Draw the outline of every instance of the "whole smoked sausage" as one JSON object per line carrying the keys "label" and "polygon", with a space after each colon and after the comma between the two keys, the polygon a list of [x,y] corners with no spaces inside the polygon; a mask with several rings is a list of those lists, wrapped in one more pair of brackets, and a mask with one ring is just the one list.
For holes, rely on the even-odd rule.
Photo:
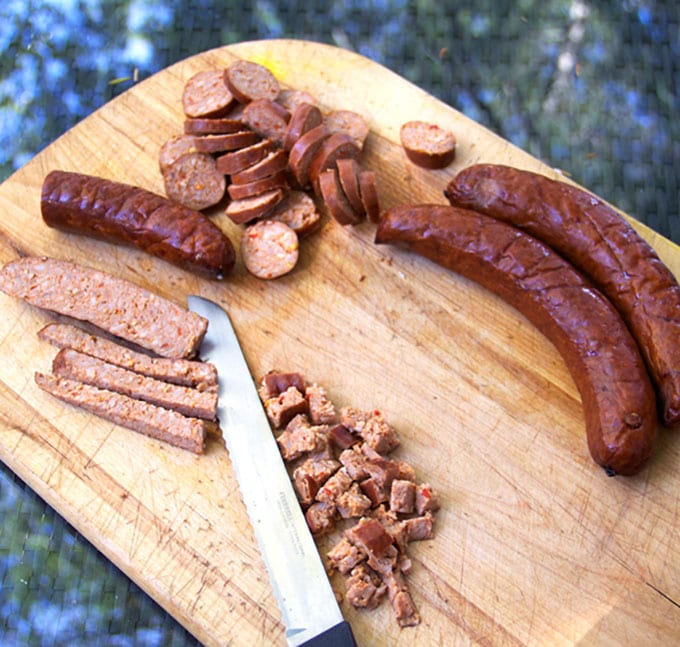
{"label": "whole smoked sausage", "polygon": [[585,416],[588,445],[592,458],[610,474],[632,475],[639,471],[651,453],[656,437],[657,421],[655,396],[640,352],[619,314],[609,301],[566,261],[543,243],[518,229],[487,216],[455,207],[439,205],[395,206],[381,215],[376,234],[376,242],[399,244],[482,285],[516,308],[552,341],[564,359],[581,395]]}
{"label": "whole smoked sausage", "polygon": [[183,268],[219,279],[230,272],[235,262],[235,253],[232,243],[218,227],[204,215],[142,188],[83,174],[54,170],[46,176],[43,183],[41,201],[42,216],[48,226],[134,246]]}
{"label": "whole smoked sausage", "polygon": [[680,287],[675,278],[648,243],[641,238],[624,218],[601,200],[579,188],[538,174],[504,166],[483,164],[466,168],[450,182],[445,191],[448,200],[454,205],[475,210],[511,224],[544,241],[590,278],[597,287],[610,299],[628,325],[639,346],[657,390],[662,422],[669,427],[680,427]]}

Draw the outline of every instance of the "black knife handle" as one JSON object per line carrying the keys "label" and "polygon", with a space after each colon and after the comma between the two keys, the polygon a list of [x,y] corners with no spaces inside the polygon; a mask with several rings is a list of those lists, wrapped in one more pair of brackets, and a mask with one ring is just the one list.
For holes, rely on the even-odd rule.
{"label": "black knife handle", "polygon": [[306,642],[302,645],[306,647],[356,647],[356,642],[352,632],[351,627],[347,621],[342,622],[330,628]]}

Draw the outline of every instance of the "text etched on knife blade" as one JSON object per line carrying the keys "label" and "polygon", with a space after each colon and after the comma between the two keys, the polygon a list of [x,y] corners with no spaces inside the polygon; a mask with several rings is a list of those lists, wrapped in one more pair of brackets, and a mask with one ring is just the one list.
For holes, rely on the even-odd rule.
{"label": "text etched on knife blade", "polygon": [[293,514],[289,502],[286,497],[286,492],[280,491],[278,498],[278,503],[282,514],[286,522],[286,526],[287,530],[290,535],[296,554],[303,556],[305,552],[298,534],[297,529],[293,521]]}

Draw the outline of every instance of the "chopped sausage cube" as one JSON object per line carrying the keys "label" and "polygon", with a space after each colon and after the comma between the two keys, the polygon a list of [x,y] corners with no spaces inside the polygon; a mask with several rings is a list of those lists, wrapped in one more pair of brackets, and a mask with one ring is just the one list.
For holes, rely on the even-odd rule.
{"label": "chopped sausage cube", "polygon": [[303,506],[307,506],[311,504],[320,488],[325,482],[339,467],[338,461],[326,459],[319,460],[314,458],[306,459],[293,473],[293,482],[300,501]]}
{"label": "chopped sausage cube", "polygon": [[330,424],[334,422],[336,418],[336,414],[335,407],[332,402],[328,397],[325,389],[317,384],[313,384],[306,388],[306,396],[309,407],[309,413],[310,417],[315,424]]}
{"label": "chopped sausage cube", "polygon": [[345,574],[349,573],[352,569],[362,561],[366,559],[365,553],[359,548],[350,542],[346,537],[342,537],[338,543],[326,554],[332,564],[340,573]]}
{"label": "chopped sausage cube", "polygon": [[425,515],[404,520],[402,524],[405,530],[406,537],[408,541],[415,541],[431,539],[434,535],[433,528],[434,520],[431,514],[428,511]]}
{"label": "chopped sausage cube", "polygon": [[350,575],[347,579],[347,600],[356,608],[361,608],[374,609],[380,604],[387,591],[386,585],[382,583],[379,577],[365,564],[359,564],[351,571]]}
{"label": "chopped sausage cube", "polygon": [[352,484],[352,480],[344,469],[341,468],[324,483],[320,488],[315,497],[317,501],[329,502],[336,503],[338,498],[349,489]]}
{"label": "chopped sausage cube", "polygon": [[368,474],[366,470],[366,465],[368,461],[366,457],[361,451],[357,445],[352,446],[354,447],[342,451],[338,458],[338,459],[352,479],[359,481],[368,477]]}
{"label": "chopped sausage cube", "polygon": [[415,504],[417,515],[423,515],[426,511],[434,512],[440,509],[439,503],[437,495],[430,484],[426,483],[423,483],[417,486]]}
{"label": "chopped sausage cube", "polygon": [[353,482],[349,489],[338,496],[335,502],[340,517],[345,519],[362,517],[368,513],[372,506],[372,502],[370,498],[363,494],[358,483]]}
{"label": "chopped sausage cube", "polygon": [[319,536],[327,534],[333,530],[336,511],[335,505],[331,502],[314,502],[305,513],[307,524],[314,536]]}
{"label": "chopped sausage cube", "polygon": [[364,411],[350,407],[343,407],[340,412],[340,422],[353,432],[358,433],[369,446],[376,451],[382,453],[387,453],[399,445],[399,441],[397,437],[396,432],[385,420],[381,412],[377,410],[371,411]]}
{"label": "chopped sausage cube", "polygon": [[268,417],[273,426],[278,429],[285,425],[297,415],[307,411],[307,402],[303,394],[294,386],[291,386],[276,397],[271,398],[265,402],[265,409]]}
{"label": "chopped sausage cube", "polygon": [[323,427],[310,425],[308,420],[304,414],[297,414],[289,423],[286,428],[277,438],[277,442],[282,456],[287,463],[295,460],[308,453],[323,451],[328,442],[327,437],[327,428]]}
{"label": "chopped sausage cube", "polygon": [[356,436],[342,424],[337,424],[330,428],[330,437],[332,442],[339,450],[344,450],[348,449],[358,442],[358,437]]}
{"label": "chopped sausage cube", "polygon": [[415,506],[415,499],[416,487],[413,482],[399,479],[392,480],[390,495],[390,509],[397,513],[409,514],[413,513]]}
{"label": "chopped sausage cube", "polygon": [[385,529],[383,525],[376,519],[364,517],[353,527],[348,532],[350,540],[357,545],[371,558],[379,559],[383,557],[387,554],[389,548],[393,546],[393,538]]}

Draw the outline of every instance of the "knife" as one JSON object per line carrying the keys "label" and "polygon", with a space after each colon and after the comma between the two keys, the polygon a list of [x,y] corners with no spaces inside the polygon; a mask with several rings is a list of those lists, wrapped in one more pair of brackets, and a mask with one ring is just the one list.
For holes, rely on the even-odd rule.
{"label": "knife", "polygon": [[350,625],[343,618],[318,551],[299,504],[255,385],[228,314],[217,304],[205,298],[193,295],[188,297],[189,308],[209,321],[208,329],[200,350],[201,358],[216,365],[219,377],[218,414],[222,431],[243,499],[282,615],[287,643],[292,647],[301,645],[346,647],[356,645]]}

